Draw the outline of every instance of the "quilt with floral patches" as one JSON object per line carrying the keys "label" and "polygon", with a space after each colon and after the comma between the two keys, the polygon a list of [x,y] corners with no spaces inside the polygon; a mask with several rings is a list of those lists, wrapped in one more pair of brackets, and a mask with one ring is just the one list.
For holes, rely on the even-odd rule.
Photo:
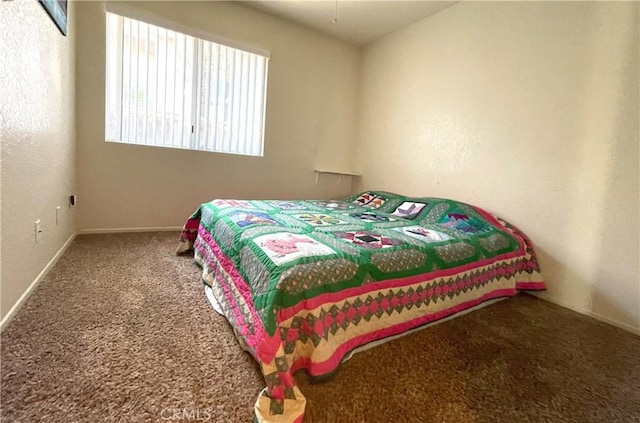
{"label": "quilt with floral patches", "polygon": [[517,228],[477,207],[447,199],[406,197],[385,192],[368,191],[340,201],[216,200],[204,204],[188,219],[181,236],[182,250],[193,250],[196,262],[203,267],[203,277],[243,346],[259,362],[266,384],[255,405],[256,420],[260,422],[297,422],[303,419],[306,400],[295,384],[293,373],[303,368],[312,376],[325,376],[335,371],[344,357],[357,347],[408,331],[496,298],[515,295],[518,290],[541,290],[545,287],[531,243]]}

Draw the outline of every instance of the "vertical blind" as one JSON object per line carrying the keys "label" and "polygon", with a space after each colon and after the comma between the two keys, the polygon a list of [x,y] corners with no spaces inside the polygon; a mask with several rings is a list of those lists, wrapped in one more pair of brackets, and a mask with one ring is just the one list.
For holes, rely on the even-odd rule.
{"label": "vertical blind", "polygon": [[106,136],[108,141],[249,155],[262,156],[263,150],[267,68],[268,57],[206,40],[117,14],[107,12]]}

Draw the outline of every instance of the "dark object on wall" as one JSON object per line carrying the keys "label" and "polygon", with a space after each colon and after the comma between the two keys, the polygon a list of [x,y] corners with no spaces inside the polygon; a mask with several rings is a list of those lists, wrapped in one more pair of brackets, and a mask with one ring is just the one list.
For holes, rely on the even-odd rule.
{"label": "dark object on wall", "polygon": [[52,19],[63,35],[67,36],[67,0],[39,0],[42,5]]}

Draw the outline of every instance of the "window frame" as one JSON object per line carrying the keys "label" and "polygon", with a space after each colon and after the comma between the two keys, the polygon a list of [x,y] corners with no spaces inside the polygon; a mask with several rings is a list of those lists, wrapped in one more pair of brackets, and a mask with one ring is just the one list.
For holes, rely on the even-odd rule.
{"label": "window frame", "polygon": [[[122,144],[141,145],[156,147],[174,148],[198,151],[259,157],[264,157],[266,126],[266,111],[268,84],[268,71],[271,52],[264,48],[233,40],[171,21],[148,12],[112,2],[105,2],[105,32],[109,32],[107,12],[108,13],[131,19],[194,38],[193,43],[197,46],[199,40],[216,44],[264,57],[264,75],[261,112],[262,112],[262,126],[259,152],[255,154],[211,149],[201,148],[202,142],[198,136],[199,122],[197,116],[199,108],[198,104],[202,80],[200,72],[202,64],[197,47],[193,49],[193,70],[192,81],[193,93],[191,101],[192,113],[192,121],[190,138],[187,146],[179,146],[154,143],[149,143],[145,135],[144,142],[125,141],[117,139],[108,139],[108,125],[109,95],[107,91],[111,87],[108,74],[108,68],[111,58],[107,37],[105,41],[105,141]],[[115,53],[118,69],[122,69],[123,53],[123,41],[124,31],[122,27],[123,21],[118,19],[118,39]],[[116,71],[115,93],[122,93],[123,88],[122,73]],[[122,95],[116,94],[115,98],[117,110],[122,111]],[[123,120],[121,116],[117,123],[118,127],[117,134],[123,134]],[[219,112],[217,107],[209,107],[208,110]]]}

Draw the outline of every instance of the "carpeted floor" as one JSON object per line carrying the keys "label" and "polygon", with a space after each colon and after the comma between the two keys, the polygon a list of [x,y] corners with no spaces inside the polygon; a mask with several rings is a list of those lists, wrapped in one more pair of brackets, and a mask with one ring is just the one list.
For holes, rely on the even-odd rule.
{"label": "carpeted floor", "polygon": [[[264,385],[255,362],[240,349],[226,321],[212,310],[204,295],[198,269],[189,257],[175,257],[176,233],[79,236],[1,335],[1,410],[3,422],[150,422],[173,421],[252,422],[253,402]],[[306,422],[607,422],[640,422],[640,337],[527,295],[521,295],[353,356],[330,380],[312,384],[302,372],[296,377],[308,401]]]}

